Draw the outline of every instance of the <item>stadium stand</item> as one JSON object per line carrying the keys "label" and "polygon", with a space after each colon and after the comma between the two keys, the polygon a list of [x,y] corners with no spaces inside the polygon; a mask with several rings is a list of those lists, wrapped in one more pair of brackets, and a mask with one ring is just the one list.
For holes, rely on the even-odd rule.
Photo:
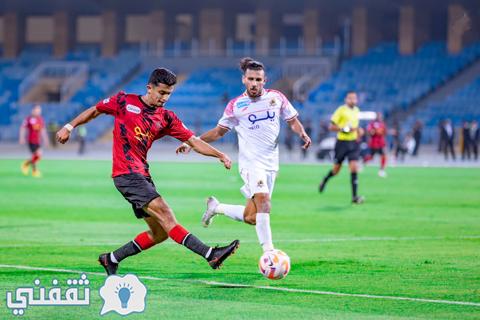
{"label": "stadium stand", "polygon": [[438,127],[440,122],[448,117],[456,127],[460,125],[462,121],[470,121],[474,119],[480,120],[480,110],[478,107],[478,101],[480,101],[480,76],[475,80],[454,92],[443,101],[433,102],[427,105],[427,107],[412,114],[408,117],[404,124],[405,129],[411,128],[416,120],[420,120],[424,125],[423,136],[424,142],[432,142],[438,140]]}
{"label": "stadium stand", "polygon": [[424,44],[413,56],[403,56],[399,54],[395,43],[384,43],[373,48],[366,54],[344,62],[338,72],[311,92],[305,109],[308,114],[317,118],[329,115],[342,102],[346,92],[350,90],[358,91],[362,110],[379,111],[387,114],[395,108],[401,108],[405,110],[414,102],[437,88],[480,57],[480,42],[465,48],[459,55],[447,55],[444,43],[436,42]]}
{"label": "stadium stand", "polygon": [[[98,47],[78,47],[75,51],[67,54],[64,59],[54,59],[48,47],[42,47],[26,48],[18,59],[12,60],[0,59],[0,84],[3,89],[0,99],[0,103],[3,113],[0,124],[0,140],[15,140],[18,135],[18,128],[21,122],[31,109],[32,103],[19,104],[18,88],[22,80],[41,63],[47,61],[74,61],[87,62],[89,66],[89,77],[84,87],[79,90],[67,101],[60,103],[42,103],[44,117],[46,122],[64,123],[84,107],[92,105],[101,98],[109,94],[138,70],[141,62],[138,52],[131,50],[123,50],[116,56],[112,58],[100,57]],[[111,119],[106,117],[89,126],[89,141],[94,139],[111,127]]]}
{"label": "stadium stand", "polygon": [[[306,103],[294,105],[300,109],[303,117],[315,121],[329,116],[337,105],[342,103],[346,91],[355,90],[359,93],[362,110],[379,111],[387,114],[396,109],[407,110],[411,104],[433,91],[480,57],[480,43],[466,47],[459,55],[448,55],[443,42],[432,42],[424,45],[412,56],[401,56],[395,43],[383,43],[373,48],[366,54],[343,62],[339,70],[329,79],[311,91]],[[151,68],[141,69],[141,58],[137,48],[125,48],[114,58],[100,57],[99,48],[94,46],[81,46],[66,55],[63,61],[87,62],[89,66],[89,77],[84,87],[79,90],[67,101],[60,104],[50,103],[44,104],[44,115],[47,122],[52,121],[62,123],[85,107],[93,104],[100,99],[119,90],[142,93]],[[201,132],[215,125],[227,101],[241,93],[243,89],[240,83],[240,72],[235,68],[213,68],[201,67],[186,76],[185,80],[180,82],[168,105],[193,129]],[[50,47],[35,46],[26,48],[16,60],[0,59],[0,84],[3,89],[0,95],[0,106],[4,112],[0,120],[0,140],[16,140],[20,123],[30,110],[32,104],[19,104],[18,87],[23,79],[42,62],[53,60]],[[456,123],[468,114],[472,114],[473,105],[479,85],[479,80],[451,95],[445,102],[434,104],[411,115],[405,123],[408,127],[417,118],[426,123],[426,141],[432,141],[439,118],[451,117]],[[103,117],[88,125],[88,140],[94,140],[111,128],[112,120],[108,117]],[[281,73],[279,67],[268,71],[270,85],[280,78]]]}

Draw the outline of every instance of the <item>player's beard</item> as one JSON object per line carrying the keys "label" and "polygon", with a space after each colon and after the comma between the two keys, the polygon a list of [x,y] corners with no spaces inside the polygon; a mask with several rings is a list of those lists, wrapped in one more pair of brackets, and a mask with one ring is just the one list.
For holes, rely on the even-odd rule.
{"label": "player's beard", "polygon": [[257,87],[256,89],[255,87],[255,92],[252,92],[252,89],[247,89],[247,93],[250,97],[254,98],[260,96],[262,90],[261,90]]}

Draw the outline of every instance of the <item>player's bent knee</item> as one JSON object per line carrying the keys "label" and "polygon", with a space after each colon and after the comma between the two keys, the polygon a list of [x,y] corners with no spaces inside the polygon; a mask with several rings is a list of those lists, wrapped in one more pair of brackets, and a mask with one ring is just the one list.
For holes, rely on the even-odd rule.
{"label": "player's bent knee", "polygon": [[244,222],[251,225],[256,225],[256,212],[255,214],[245,215],[244,218]]}
{"label": "player's bent knee", "polygon": [[268,193],[258,193],[254,195],[253,200],[255,205],[257,209],[256,212],[270,212],[271,205],[270,196]]}
{"label": "player's bent knee", "polygon": [[146,209],[149,214],[160,224],[164,231],[168,233],[177,223],[173,211],[160,197],[153,200],[147,205]]}
{"label": "player's bent knee", "polygon": [[269,213],[271,209],[271,202],[269,197],[261,197],[263,198],[256,199],[255,204],[256,204],[257,212],[265,213]]}

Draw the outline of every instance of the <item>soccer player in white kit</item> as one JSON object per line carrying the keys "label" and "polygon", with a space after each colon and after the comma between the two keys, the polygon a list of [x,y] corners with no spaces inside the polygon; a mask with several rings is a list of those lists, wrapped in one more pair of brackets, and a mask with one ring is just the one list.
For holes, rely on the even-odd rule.
{"label": "soccer player in white kit", "polygon": [[[240,63],[240,67],[243,74],[242,81],[246,88],[245,92],[228,103],[223,114],[216,127],[203,134],[199,137],[206,142],[212,142],[219,139],[235,127],[238,136],[239,146],[239,168],[240,174],[245,184],[241,189],[242,194],[247,198],[246,206],[221,203],[213,196],[207,198],[207,209],[202,217],[202,223],[206,228],[210,225],[214,216],[218,214],[227,216],[232,219],[256,226],[256,230],[259,241],[264,251],[274,250],[270,225],[271,198],[277,173],[279,169],[279,156],[278,143],[280,128],[280,119],[285,120],[293,131],[304,141],[303,148],[308,148],[312,142],[298,118],[298,113],[287,99],[281,92],[275,90],[263,89],[266,82],[265,68],[263,64],[250,58],[243,58]],[[177,153],[185,153],[190,150],[188,146],[184,144],[177,149]]]}

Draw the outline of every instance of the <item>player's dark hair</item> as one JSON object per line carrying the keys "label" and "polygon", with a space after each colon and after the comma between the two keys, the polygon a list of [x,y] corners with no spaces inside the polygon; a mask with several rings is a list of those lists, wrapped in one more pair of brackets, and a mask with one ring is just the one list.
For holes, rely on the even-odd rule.
{"label": "player's dark hair", "polygon": [[247,57],[243,58],[242,58],[240,62],[240,68],[243,73],[244,73],[248,70],[265,70],[264,64],[260,62],[252,59],[253,58]]}
{"label": "player's dark hair", "polygon": [[174,74],[171,70],[164,68],[157,68],[150,75],[148,83],[153,85],[156,86],[162,83],[169,86],[175,85],[177,81],[177,77],[175,73]]}

